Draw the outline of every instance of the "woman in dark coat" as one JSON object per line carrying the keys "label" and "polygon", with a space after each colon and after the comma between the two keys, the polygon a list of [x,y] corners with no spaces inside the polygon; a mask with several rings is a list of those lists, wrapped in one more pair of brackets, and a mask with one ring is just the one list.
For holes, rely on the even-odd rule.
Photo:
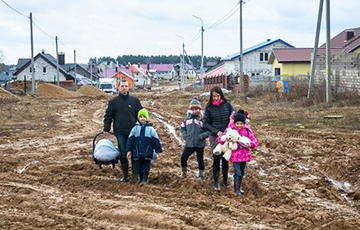
{"label": "woman in dark coat", "polygon": [[[228,125],[230,117],[233,111],[233,108],[231,104],[225,97],[220,87],[215,86],[211,89],[208,103],[205,109],[204,116],[204,126],[211,134],[209,139],[210,143],[211,153],[218,143],[216,139],[217,137],[222,135],[222,132],[224,132]],[[222,163],[223,183],[224,187],[228,187],[228,161],[221,157],[224,154],[218,155],[213,155],[213,168],[214,190],[220,190],[219,176],[220,172],[220,162]]]}

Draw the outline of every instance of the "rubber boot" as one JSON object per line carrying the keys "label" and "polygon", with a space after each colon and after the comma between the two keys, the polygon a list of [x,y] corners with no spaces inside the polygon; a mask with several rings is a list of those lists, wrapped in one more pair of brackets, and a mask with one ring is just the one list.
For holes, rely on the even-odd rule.
{"label": "rubber boot", "polygon": [[219,175],[219,171],[215,171],[213,172],[214,186],[214,190],[219,191],[220,191]]}
{"label": "rubber boot", "polygon": [[204,179],[204,170],[199,170],[199,174],[198,179],[201,181],[205,180]]}
{"label": "rubber boot", "polygon": [[234,191],[236,195],[240,195],[244,193],[243,189],[242,191],[241,188],[242,178],[238,179],[240,180],[235,180],[234,183]]}
{"label": "rubber boot", "polygon": [[128,182],[128,170],[124,170],[124,168],[122,171],[123,175],[121,179],[121,182]]}
{"label": "rubber boot", "polygon": [[139,169],[133,168],[132,171],[132,182],[135,183],[139,183],[140,181],[138,170]]}
{"label": "rubber boot", "polygon": [[187,167],[182,167],[182,170],[181,177],[186,178],[187,176]]}
{"label": "rubber boot", "polygon": [[240,189],[239,184],[240,186],[240,181],[238,180],[234,180],[234,191],[236,195],[240,195]]}
{"label": "rubber boot", "polygon": [[228,178],[228,171],[222,171],[223,175],[223,185],[226,189],[227,188],[229,187]]}
{"label": "rubber boot", "polygon": [[142,179],[141,184],[148,184],[148,173],[143,173],[142,175]]}
{"label": "rubber boot", "polygon": [[137,161],[134,161],[132,167],[132,182],[134,183],[138,183],[140,182],[139,173],[139,166]]}
{"label": "rubber boot", "polygon": [[241,189],[242,181],[243,178],[241,176],[239,183],[239,190],[240,194],[244,194],[244,190]]}

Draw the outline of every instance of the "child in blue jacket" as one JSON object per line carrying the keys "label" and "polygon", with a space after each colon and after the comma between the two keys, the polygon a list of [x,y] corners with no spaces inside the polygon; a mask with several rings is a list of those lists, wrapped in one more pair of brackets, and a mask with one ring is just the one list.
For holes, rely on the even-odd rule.
{"label": "child in blue jacket", "polygon": [[149,121],[149,116],[147,110],[143,108],[138,113],[138,121],[132,129],[129,135],[126,148],[128,158],[132,157],[133,163],[133,176],[133,180],[140,183],[144,184],[148,183],[148,177],[151,166],[151,160],[157,159],[157,154],[163,151],[161,146],[158,134]]}

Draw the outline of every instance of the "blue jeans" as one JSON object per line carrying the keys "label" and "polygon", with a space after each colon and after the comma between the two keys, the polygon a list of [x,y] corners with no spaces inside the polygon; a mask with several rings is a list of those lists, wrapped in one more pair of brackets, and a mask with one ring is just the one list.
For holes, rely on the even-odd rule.
{"label": "blue jeans", "polygon": [[127,136],[118,134],[117,136],[118,140],[118,146],[120,153],[120,160],[122,168],[123,171],[128,172],[128,161],[126,155],[126,146],[128,137]]}
{"label": "blue jeans", "polygon": [[241,180],[244,175],[245,172],[246,162],[233,162],[234,174],[234,181],[238,181]]}

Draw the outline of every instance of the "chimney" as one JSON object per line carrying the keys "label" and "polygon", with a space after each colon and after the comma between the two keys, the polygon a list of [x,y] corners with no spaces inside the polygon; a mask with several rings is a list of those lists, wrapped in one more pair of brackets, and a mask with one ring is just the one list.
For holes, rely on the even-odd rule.
{"label": "chimney", "polygon": [[138,64],[138,68],[142,67],[141,66],[139,62]]}
{"label": "chimney", "polygon": [[43,54],[45,54],[45,50],[43,48],[41,52]]}
{"label": "chimney", "polygon": [[350,40],[354,37],[354,31],[352,30],[348,30],[346,31],[346,35],[345,42],[346,42]]}
{"label": "chimney", "polygon": [[272,39],[267,39],[267,43],[268,42]]}
{"label": "chimney", "polygon": [[64,52],[60,52],[59,54],[58,52],[58,59],[59,65],[64,65],[65,63],[65,53]]}

